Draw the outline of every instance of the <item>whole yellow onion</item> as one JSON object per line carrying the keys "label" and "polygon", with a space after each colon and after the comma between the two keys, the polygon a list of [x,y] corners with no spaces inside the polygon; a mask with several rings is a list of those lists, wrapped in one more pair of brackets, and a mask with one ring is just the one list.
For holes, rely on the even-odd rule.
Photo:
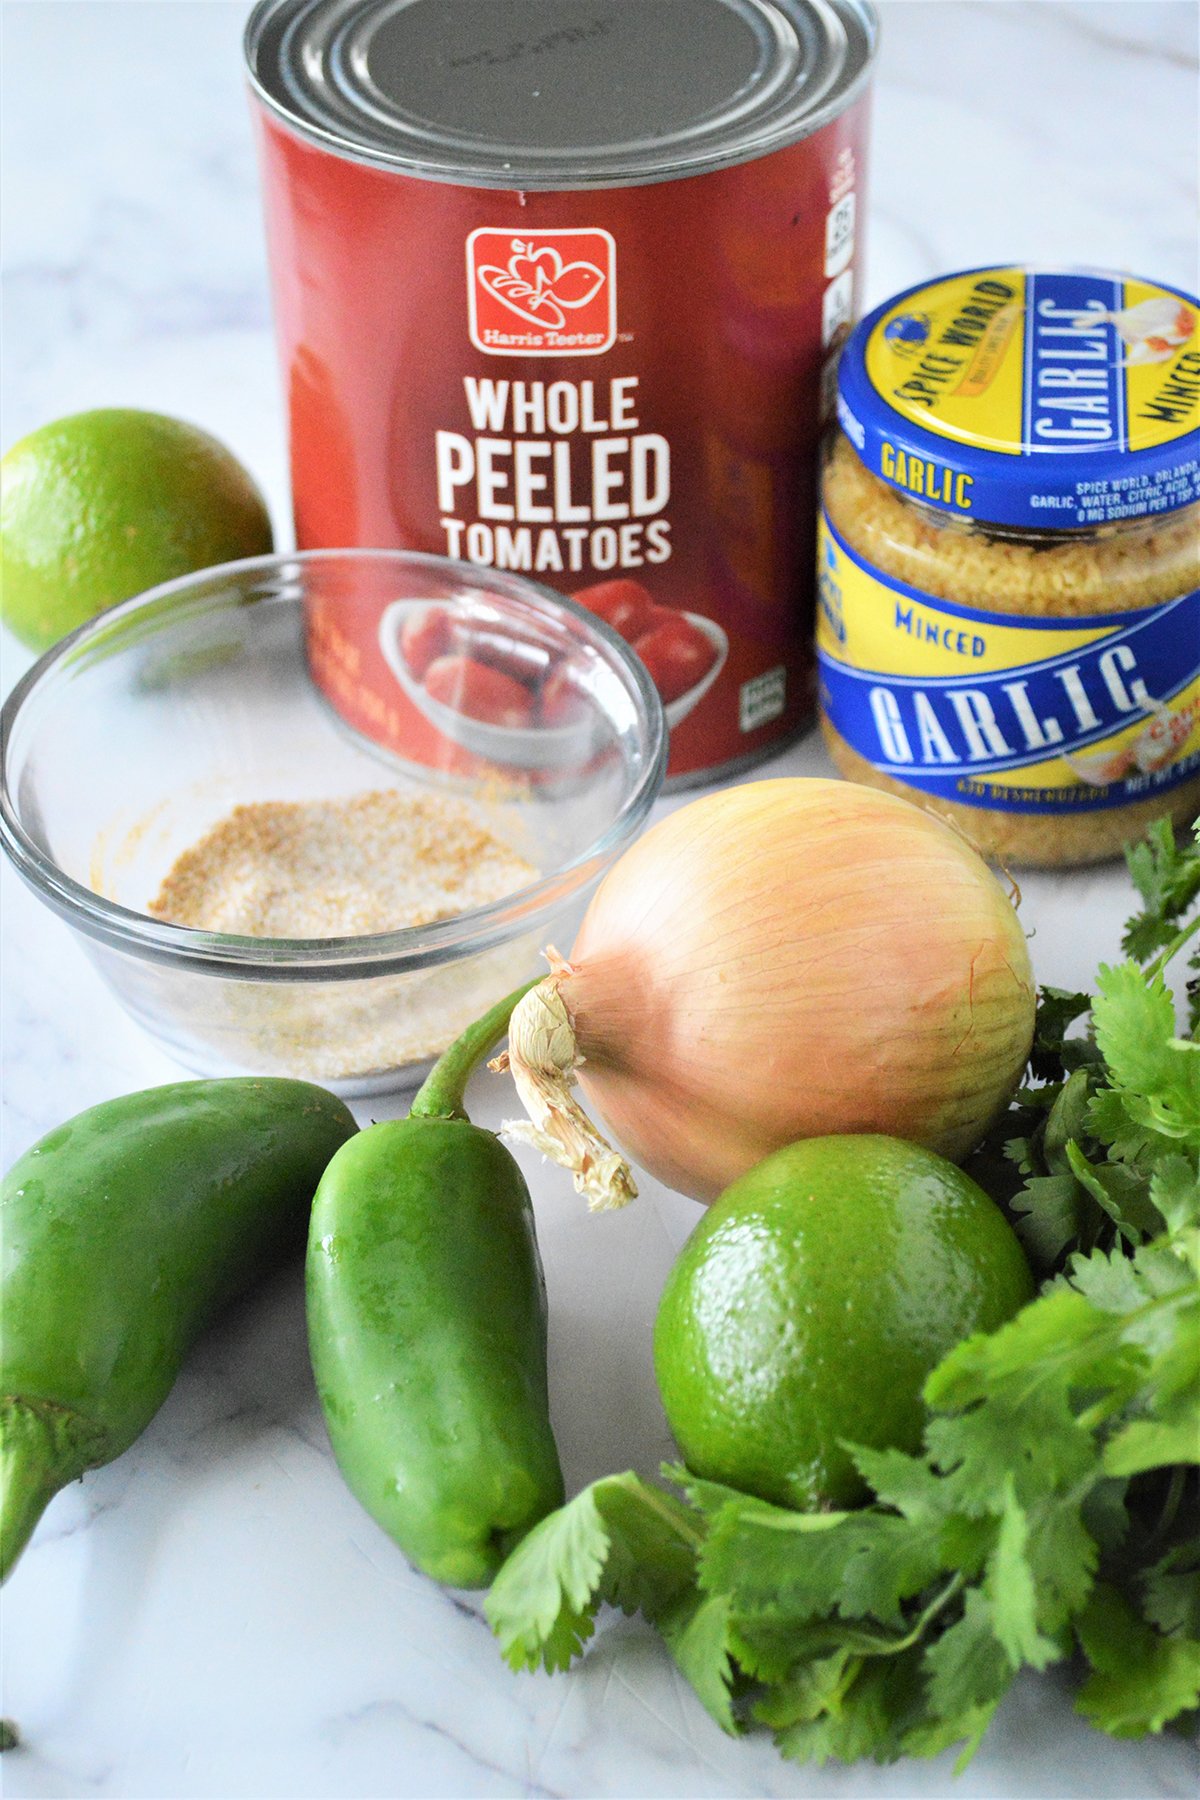
{"label": "whole yellow onion", "polygon": [[597,1134],[569,1095],[576,1067],[584,1094],[628,1157],[669,1186],[706,1202],[768,1154],[800,1138],[839,1133],[881,1133],[906,1139],[957,1160],[973,1150],[1009,1099],[1025,1067],[1033,1035],[1035,987],[1025,940],[1012,903],[979,856],[952,827],[899,797],[832,780],[780,779],[737,786],[704,796],[664,819],[621,856],[591,901],[569,963],[552,956],[552,974],[517,1007],[510,1031],[509,1063],[532,1122],[506,1128],[573,1168],[577,1186],[595,1207],[618,1205],[637,1191],[624,1163]]}

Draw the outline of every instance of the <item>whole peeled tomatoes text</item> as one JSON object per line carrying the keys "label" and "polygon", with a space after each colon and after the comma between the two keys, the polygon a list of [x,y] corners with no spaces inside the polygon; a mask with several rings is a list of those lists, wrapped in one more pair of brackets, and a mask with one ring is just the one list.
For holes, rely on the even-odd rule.
{"label": "whole peeled tomatoes text", "polygon": [[663,516],[671,497],[670,443],[661,432],[640,429],[636,375],[607,381],[526,381],[467,376],[462,379],[470,431],[439,429],[435,435],[437,500],[447,555],[488,566],[545,575],[661,564],[671,556],[670,522]]}

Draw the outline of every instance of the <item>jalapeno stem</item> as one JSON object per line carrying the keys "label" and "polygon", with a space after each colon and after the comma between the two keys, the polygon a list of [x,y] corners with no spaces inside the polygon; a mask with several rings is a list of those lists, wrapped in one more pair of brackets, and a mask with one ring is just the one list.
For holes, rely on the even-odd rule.
{"label": "jalapeno stem", "polygon": [[67,1408],[48,1403],[27,1402],[10,1395],[0,1405],[0,1581],[6,1580],[52,1497],[93,1463],[105,1460],[100,1430]]}
{"label": "jalapeno stem", "polygon": [[534,977],[498,1003],[468,1028],[441,1056],[417,1093],[410,1107],[410,1117],[466,1118],[463,1102],[467,1082],[477,1066],[506,1033],[512,1013],[519,1001],[536,985],[540,977]]}

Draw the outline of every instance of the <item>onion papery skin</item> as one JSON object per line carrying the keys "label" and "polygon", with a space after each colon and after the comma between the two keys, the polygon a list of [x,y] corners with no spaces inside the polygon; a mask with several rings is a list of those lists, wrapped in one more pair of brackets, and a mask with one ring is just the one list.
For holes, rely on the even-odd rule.
{"label": "onion papery skin", "polygon": [[974,1148],[1011,1097],[1031,1051],[1036,994],[1025,938],[1012,903],[980,857],[953,828],[903,799],[841,782],[785,778],[743,785],[705,796],[663,820],[625,853],[593,897],[559,988],[575,1030],[583,1095],[627,1156],[664,1184],[707,1203],[769,1153],[802,1138],[841,1133],[877,1133],[904,1138],[959,1161]]}

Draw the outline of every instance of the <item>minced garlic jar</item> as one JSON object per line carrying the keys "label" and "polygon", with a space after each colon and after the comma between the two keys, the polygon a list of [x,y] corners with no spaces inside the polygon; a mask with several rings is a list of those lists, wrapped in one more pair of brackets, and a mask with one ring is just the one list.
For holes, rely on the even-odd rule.
{"label": "minced garlic jar", "polygon": [[828,448],[823,480],[818,629],[823,733],[834,761],[845,776],[898,792],[952,819],[982,850],[1009,862],[1058,867],[1111,857],[1159,816],[1187,822],[1200,811],[1200,301],[1123,275],[1000,268],[961,273],[909,291],[863,319],[848,342],[839,368],[838,428]]}

